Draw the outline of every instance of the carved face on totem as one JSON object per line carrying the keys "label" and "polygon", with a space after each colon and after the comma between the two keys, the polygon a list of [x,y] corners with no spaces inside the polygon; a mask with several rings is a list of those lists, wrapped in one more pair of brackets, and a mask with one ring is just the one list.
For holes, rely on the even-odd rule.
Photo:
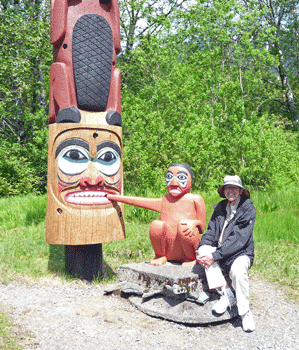
{"label": "carved face on totem", "polygon": [[167,189],[170,195],[174,197],[179,197],[185,194],[190,192],[192,184],[192,176],[188,169],[181,163],[175,163],[170,166],[167,171],[166,176],[166,181]]}
{"label": "carved face on totem", "polygon": [[[47,242],[53,244],[75,245],[105,243],[125,238],[124,224],[123,205],[108,200],[106,194],[122,194],[123,184],[122,145],[122,127],[115,125],[110,125],[102,119],[100,124],[94,122],[90,117],[88,121],[81,112],[84,123],[56,123],[49,125],[48,191],[47,220]],[[95,120],[99,120],[99,115]]]}
{"label": "carved face on totem", "polygon": [[58,197],[61,202],[67,205],[76,206],[92,207],[96,206],[100,208],[112,203],[106,197],[107,193],[114,194],[120,194],[122,187],[122,156],[120,139],[116,134],[107,130],[100,130],[84,129],[76,132],[78,132],[75,137],[72,131],[67,130],[58,136],[54,144],[55,154],[55,163],[57,175],[57,183]]}

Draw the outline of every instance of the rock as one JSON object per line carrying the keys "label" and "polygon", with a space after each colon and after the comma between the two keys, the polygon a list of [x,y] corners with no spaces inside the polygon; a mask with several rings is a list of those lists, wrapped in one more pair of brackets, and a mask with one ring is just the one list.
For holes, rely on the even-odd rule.
{"label": "rock", "polygon": [[199,278],[201,271],[201,267],[197,265],[193,267],[183,267],[178,263],[167,263],[161,266],[156,266],[150,265],[150,263],[145,262],[143,263],[136,263],[123,265],[118,268],[118,278],[120,282],[124,281],[128,281],[136,283],[150,289],[160,289],[166,286],[167,291],[171,288],[174,294],[182,294],[197,290],[203,291],[202,284]]}
{"label": "rock", "polygon": [[[140,263],[128,264],[120,266],[118,270],[119,283],[124,283],[121,287],[122,293],[135,294],[129,297],[130,302],[139,310],[151,316],[158,317],[175,322],[189,324],[204,324],[228,320],[238,315],[236,306],[231,310],[226,312],[222,315],[216,315],[212,313],[212,307],[216,303],[220,296],[217,292],[206,292],[206,286],[202,284],[203,271],[201,266],[197,265],[193,267],[183,267],[178,263],[172,263],[168,262],[164,265],[160,266],[153,266],[148,263]],[[125,288],[128,280],[130,288]],[[139,293],[143,290],[143,294]]]}

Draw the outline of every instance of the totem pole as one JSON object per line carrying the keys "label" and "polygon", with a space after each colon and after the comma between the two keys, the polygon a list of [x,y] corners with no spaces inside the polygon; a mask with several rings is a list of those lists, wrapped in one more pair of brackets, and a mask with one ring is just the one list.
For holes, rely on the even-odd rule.
{"label": "totem pole", "polygon": [[53,54],[53,63],[50,70],[49,135],[48,168],[48,192],[46,234],[48,243],[65,245],[65,264],[70,273],[89,280],[102,273],[102,243],[113,241],[125,238],[123,204],[108,200],[107,194],[123,194],[121,99],[120,95],[121,83],[120,71],[116,68],[116,56],[120,51],[120,26],[119,9],[117,0],[51,0],[51,43],[54,47]]}

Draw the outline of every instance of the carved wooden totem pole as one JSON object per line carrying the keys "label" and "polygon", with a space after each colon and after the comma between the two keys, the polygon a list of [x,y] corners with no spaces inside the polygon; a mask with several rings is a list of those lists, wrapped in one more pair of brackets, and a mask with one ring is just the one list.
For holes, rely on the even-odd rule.
{"label": "carved wooden totem pole", "polygon": [[120,95],[121,83],[120,71],[116,68],[116,56],[120,51],[120,24],[118,0],[51,0],[51,43],[54,47],[53,60],[50,71],[49,138],[47,223],[46,234],[48,243],[65,245],[65,257],[66,267],[71,274],[90,280],[102,272],[102,243],[118,240],[125,237],[124,226],[123,205],[106,199],[107,194],[123,194],[121,106],[121,99]]}

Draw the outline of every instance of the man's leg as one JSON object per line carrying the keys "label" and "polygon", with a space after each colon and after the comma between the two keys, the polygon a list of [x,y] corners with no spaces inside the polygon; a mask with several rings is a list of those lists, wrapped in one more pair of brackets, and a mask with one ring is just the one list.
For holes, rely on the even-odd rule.
{"label": "man's leg", "polygon": [[236,295],[237,302],[238,312],[242,319],[242,325],[244,331],[254,331],[255,327],[253,317],[251,312],[249,308],[249,282],[248,271],[250,268],[250,260],[248,256],[244,255],[237,258],[232,265],[229,275],[232,281],[232,285],[235,291]]}
{"label": "man's leg", "polygon": [[239,315],[245,314],[249,309],[249,282],[248,271],[250,267],[250,260],[248,256],[244,255],[245,256],[239,256],[234,262],[231,267],[229,275],[232,281],[232,286],[234,289],[236,294],[238,310]]}

